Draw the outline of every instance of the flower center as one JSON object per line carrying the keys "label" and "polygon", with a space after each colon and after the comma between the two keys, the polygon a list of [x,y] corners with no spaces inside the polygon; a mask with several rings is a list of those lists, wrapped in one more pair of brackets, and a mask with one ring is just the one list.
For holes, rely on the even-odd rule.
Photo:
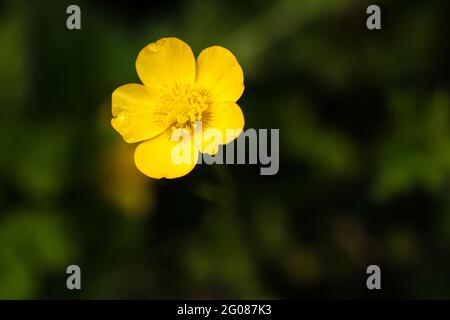
{"label": "flower center", "polygon": [[210,99],[208,94],[206,91],[199,88],[194,85],[175,85],[164,92],[160,97],[158,108],[161,114],[165,116],[167,122],[173,124],[178,128],[192,128],[196,120],[197,121],[202,120],[202,114],[208,107],[210,103]]}

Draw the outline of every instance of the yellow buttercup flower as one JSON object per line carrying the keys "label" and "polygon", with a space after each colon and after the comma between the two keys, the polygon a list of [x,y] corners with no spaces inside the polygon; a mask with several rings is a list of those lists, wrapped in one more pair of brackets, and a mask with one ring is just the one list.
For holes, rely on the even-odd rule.
{"label": "yellow buttercup flower", "polygon": [[[135,151],[134,158],[137,168],[146,175],[153,178],[175,178],[183,176],[190,172],[197,162],[199,152],[215,154],[218,145],[227,143],[238,137],[244,126],[244,119],[241,109],[236,103],[244,91],[243,71],[234,55],[228,50],[219,46],[208,47],[201,52],[196,60],[189,45],[177,38],[163,38],[142,48],[136,60],[136,70],[143,84],[126,84],[116,89],[112,95],[112,125],[128,143],[140,142]],[[220,141],[212,140],[204,134],[211,128],[215,129],[225,138]],[[188,161],[173,161],[173,152],[178,149],[189,155]],[[197,137],[198,133],[196,129],[200,120],[202,129],[200,133],[201,137]],[[181,131],[183,136],[174,137],[174,131]],[[195,143],[196,138],[202,138],[201,143]]]}

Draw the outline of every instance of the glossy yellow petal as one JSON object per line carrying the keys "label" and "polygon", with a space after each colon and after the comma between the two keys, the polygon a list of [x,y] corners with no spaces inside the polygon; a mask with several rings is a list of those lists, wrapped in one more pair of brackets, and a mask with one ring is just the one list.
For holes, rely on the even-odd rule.
{"label": "glossy yellow petal", "polygon": [[196,81],[211,94],[213,101],[217,103],[224,102],[236,102],[241,96],[244,90],[244,78],[242,69],[234,55],[229,50],[219,46],[213,46],[203,50],[199,55],[196,62],[197,70],[197,74]]}
{"label": "glossy yellow petal", "polygon": [[127,84],[116,89],[112,95],[112,111],[113,117],[111,123],[115,130],[119,132],[127,143],[133,143],[149,139],[156,136],[165,130],[169,124],[165,123],[155,112],[155,108],[157,97],[154,91],[152,91],[144,86],[139,84]]}
{"label": "glossy yellow petal", "polygon": [[139,144],[135,152],[134,157],[137,168],[147,176],[158,179],[163,178],[175,178],[183,176],[189,173],[196,165],[198,158],[198,152],[196,148],[191,134],[187,131],[174,137],[174,131],[170,127],[157,137]]}
{"label": "glossy yellow petal", "polygon": [[199,147],[200,151],[204,153],[215,154],[217,151],[218,145],[228,143],[237,138],[242,131],[245,123],[243,114],[241,108],[235,103],[216,103],[218,104],[213,104],[204,112],[203,117],[202,128],[203,134],[201,147]]}
{"label": "glossy yellow petal", "polygon": [[146,86],[157,89],[164,87],[170,87],[176,84],[192,84],[195,80],[195,58],[191,49],[188,44],[177,38],[162,38],[155,42],[149,44],[139,52],[136,62],[136,69],[139,76],[142,81]]}

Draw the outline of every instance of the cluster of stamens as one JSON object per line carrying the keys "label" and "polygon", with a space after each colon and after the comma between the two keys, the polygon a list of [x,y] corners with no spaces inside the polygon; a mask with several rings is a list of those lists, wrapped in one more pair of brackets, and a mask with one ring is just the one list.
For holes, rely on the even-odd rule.
{"label": "cluster of stamens", "polygon": [[186,129],[190,130],[194,128],[196,121],[201,121],[203,116],[203,112],[207,109],[210,104],[210,99],[208,93],[204,90],[193,85],[176,85],[162,92],[157,106],[158,110],[158,114],[167,124],[171,124],[173,129]]}

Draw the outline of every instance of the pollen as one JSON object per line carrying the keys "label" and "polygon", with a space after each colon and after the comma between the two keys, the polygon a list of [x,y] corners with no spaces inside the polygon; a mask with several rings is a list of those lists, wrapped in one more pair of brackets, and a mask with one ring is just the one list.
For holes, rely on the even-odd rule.
{"label": "pollen", "polygon": [[174,125],[178,128],[192,128],[196,121],[202,120],[203,113],[209,106],[211,102],[208,92],[194,85],[176,85],[166,90],[161,94],[158,105],[159,114],[165,118],[166,123]]}

